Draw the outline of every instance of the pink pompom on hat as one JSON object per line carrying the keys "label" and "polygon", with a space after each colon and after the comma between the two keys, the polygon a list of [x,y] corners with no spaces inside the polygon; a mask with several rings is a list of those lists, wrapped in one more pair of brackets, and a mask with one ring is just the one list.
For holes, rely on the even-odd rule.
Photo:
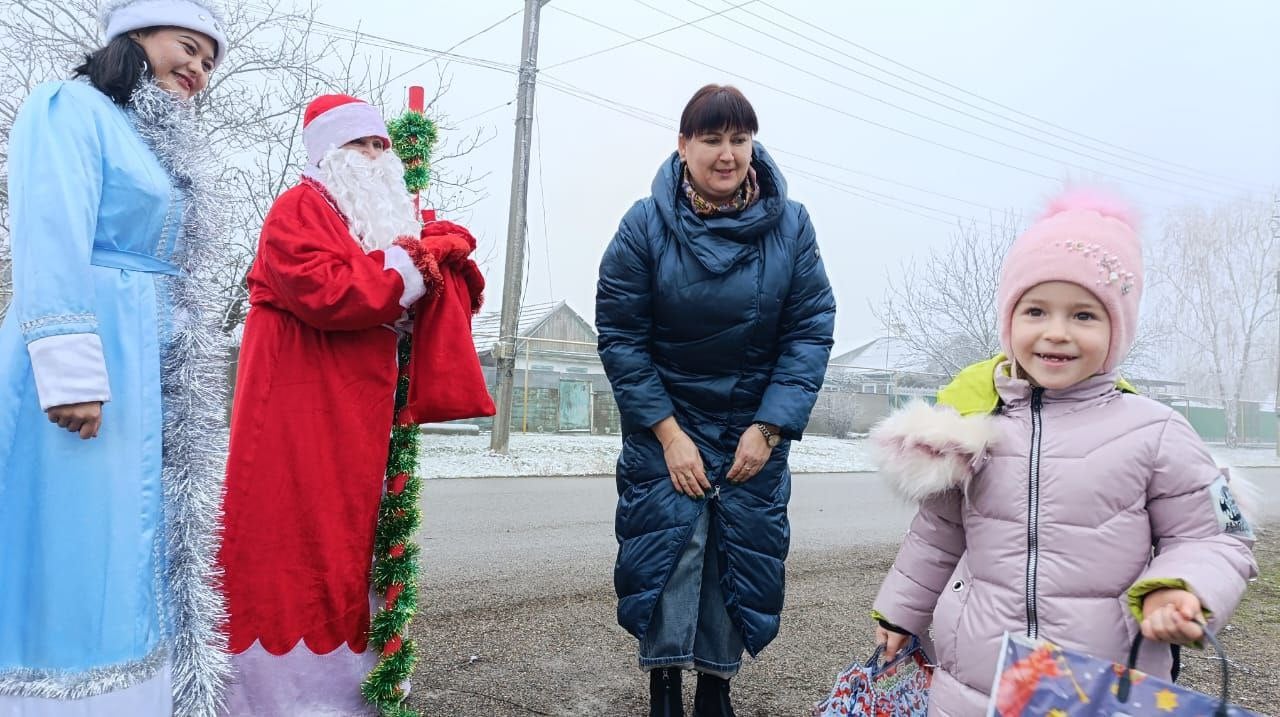
{"label": "pink pompom on hat", "polygon": [[319,96],[310,103],[304,112],[303,125],[303,140],[308,156],[308,173],[316,171],[320,162],[328,151],[364,137],[381,137],[390,148],[391,143],[386,125],[379,110],[362,100],[348,95],[334,94]]}
{"label": "pink pompom on hat", "polygon": [[1102,372],[1112,371],[1125,359],[1135,339],[1143,281],[1142,247],[1131,210],[1120,200],[1092,190],[1072,190],[1053,200],[1043,215],[1013,243],[1003,263],[998,292],[998,312],[1001,344],[1006,355],[1012,357],[1010,333],[1015,305],[1028,290],[1045,282],[1062,281],[1076,284],[1092,292],[1107,310],[1111,325],[1110,347]]}

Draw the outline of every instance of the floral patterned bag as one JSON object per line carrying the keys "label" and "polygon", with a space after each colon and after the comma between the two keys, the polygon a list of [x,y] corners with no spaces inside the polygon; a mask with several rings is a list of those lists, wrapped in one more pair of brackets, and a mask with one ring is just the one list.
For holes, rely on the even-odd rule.
{"label": "floral patterned bag", "polygon": [[839,674],[829,696],[814,705],[810,717],[839,717],[854,716],[877,717],[924,717],[927,712],[929,690],[932,678],[932,668],[917,638],[913,637],[907,645],[892,662],[882,663],[883,646],[878,646],[872,657],[863,665],[856,661]]}

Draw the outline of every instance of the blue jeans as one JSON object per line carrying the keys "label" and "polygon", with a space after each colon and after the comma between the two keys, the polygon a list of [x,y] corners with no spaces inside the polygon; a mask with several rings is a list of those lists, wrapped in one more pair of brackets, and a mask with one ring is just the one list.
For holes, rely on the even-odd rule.
{"label": "blue jeans", "polygon": [[639,663],[642,670],[672,667],[695,670],[727,679],[738,673],[744,648],[743,642],[726,609],[720,584],[718,560],[713,543],[710,539],[712,506],[708,505],[694,523],[691,534],[657,603],[651,622],[639,646]]}

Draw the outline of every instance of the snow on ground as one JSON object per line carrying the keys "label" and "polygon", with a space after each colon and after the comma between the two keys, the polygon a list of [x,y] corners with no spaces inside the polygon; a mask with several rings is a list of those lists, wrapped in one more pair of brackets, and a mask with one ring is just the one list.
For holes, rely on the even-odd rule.
{"label": "snow on ground", "polygon": [[[419,465],[421,475],[428,478],[612,475],[622,440],[617,436],[532,434],[512,433],[508,455],[503,456],[489,452],[489,434],[462,436],[422,435]],[[816,473],[837,472],[864,472],[876,470],[867,453],[865,441],[812,436],[792,445],[791,466],[794,472]]]}
{"label": "snow on ground", "polygon": [[[423,435],[421,443],[420,474],[428,478],[613,475],[621,440],[618,436],[533,434],[511,434],[509,455],[503,456],[489,452],[489,434],[463,436]],[[791,469],[797,473],[824,473],[869,472],[876,470],[865,439],[843,440],[819,436],[808,436],[802,441],[794,443],[791,452]],[[1210,450],[1222,465],[1241,467],[1280,467],[1274,448],[1245,448],[1229,449],[1215,444]]]}
{"label": "snow on ground", "polygon": [[1280,456],[1277,456],[1275,447],[1243,448],[1230,449],[1223,445],[1216,444],[1208,446],[1210,451],[1220,465],[1245,468],[1252,467],[1280,467]]}

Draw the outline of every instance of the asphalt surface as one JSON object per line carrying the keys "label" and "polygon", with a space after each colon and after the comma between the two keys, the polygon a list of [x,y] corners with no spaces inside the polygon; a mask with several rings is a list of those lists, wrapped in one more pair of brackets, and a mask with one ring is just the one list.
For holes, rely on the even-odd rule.
{"label": "asphalt surface", "polygon": [[[612,526],[616,490],[612,477],[434,480],[423,488],[423,605],[411,631],[420,654],[409,704],[430,716],[515,715],[647,715],[647,680],[635,666],[635,640],[616,625],[611,573],[616,547]],[[787,565],[787,598],[780,637],[754,661],[748,659],[732,686],[737,714],[749,717],[808,714],[808,706],[823,695],[840,668],[869,654],[873,634],[867,612],[913,512],[890,496],[875,474],[811,474],[794,476],[791,505],[792,545]],[[1263,490],[1263,515],[1280,519],[1280,469],[1236,470],[1253,478]],[[692,679],[686,683],[686,703],[692,704]]]}

